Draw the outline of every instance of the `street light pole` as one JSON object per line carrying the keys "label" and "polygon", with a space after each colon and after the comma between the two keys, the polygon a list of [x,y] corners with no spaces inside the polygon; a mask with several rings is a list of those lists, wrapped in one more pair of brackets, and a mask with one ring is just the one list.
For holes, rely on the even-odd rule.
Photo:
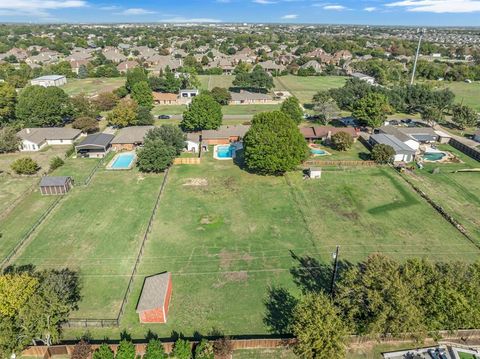
{"label": "street light pole", "polygon": [[414,83],[415,74],[416,70],[417,64],[418,59],[421,45],[421,43],[425,29],[421,29],[423,30],[420,30],[420,35],[416,52],[415,60],[414,61],[414,65],[411,78],[410,85],[413,85]]}
{"label": "street light pole", "polygon": [[339,245],[336,246],[336,251],[332,254],[334,261],[334,266],[332,275],[331,288],[331,298],[333,299],[335,294],[334,291],[335,287],[335,283],[338,267],[339,248]]}

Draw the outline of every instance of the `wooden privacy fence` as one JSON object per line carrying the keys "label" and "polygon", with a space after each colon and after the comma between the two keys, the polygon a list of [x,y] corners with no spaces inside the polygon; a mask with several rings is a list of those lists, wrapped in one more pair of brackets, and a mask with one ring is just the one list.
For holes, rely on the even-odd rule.
{"label": "wooden privacy fence", "polygon": [[177,165],[182,164],[190,164],[197,165],[201,163],[201,159],[198,157],[179,157],[181,158],[176,158],[174,159],[173,164]]}
{"label": "wooden privacy fence", "polygon": [[468,156],[478,161],[480,161],[480,150],[476,149],[465,144],[453,138],[451,138],[448,144],[455,148],[459,150]]}
{"label": "wooden privacy fence", "polygon": [[[235,339],[231,340],[234,350],[243,349],[271,349],[285,347],[294,344],[295,340],[291,338],[283,339],[259,338],[261,339]],[[71,355],[73,351],[74,345],[58,345],[49,347],[43,346],[33,346],[28,348],[22,352],[22,356],[26,356],[43,357],[44,359],[48,359],[56,355],[72,356]],[[141,355],[145,354],[146,347],[146,343],[135,344],[136,355]],[[172,352],[174,342],[163,342],[164,349],[168,353]],[[115,353],[118,347],[118,344],[109,344],[110,347]],[[95,350],[101,345],[95,344],[90,346],[93,352]],[[195,345],[199,341],[191,341],[190,344]]]}
{"label": "wooden privacy fence", "polygon": [[351,160],[308,160],[304,162],[305,167],[306,166],[342,166],[346,167],[353,166],[372,167],[378,165],[373,161]]}
{"label": "wooden privacy fence", "polygon": [[[297,339],[290,337],[284,338],[266,338],[244,339],[231,339],[233,350],[246,349],[270,349],[288,347],[295,344]],[[55,355],[71,355],[74,345],[58,345],[50,347],[42,346],[33,346],[28,348],[22,352],[22,356],[28,356],[41,357],[48,359]],[[437,338],[442,339],[426,338],[425,341],[443,342],[448,340],[455,341],[463,341],[480,338],[480,329],[471,329],[467,330],[447,331],[440,331],[436,333]],[[349,345],[364,344],[393,343],[399,343],[410,342],[412,334],[407,334],[395,337],[388,335],[378,339],[366,336],[361,336],[353,335],[348,338]],[[135,343],[136,355],[142,355],[145,353],[146,343]],[[169,341],[163,343],[164,349],[168,354],[172,351],[174,342]],[[115,353],[118,347],[118,344],[108,344]],[[93,351],[98,348],[101,344],[92,344],[91,347]],[[193,340],[190,342],[192,346],[199,341]]]}

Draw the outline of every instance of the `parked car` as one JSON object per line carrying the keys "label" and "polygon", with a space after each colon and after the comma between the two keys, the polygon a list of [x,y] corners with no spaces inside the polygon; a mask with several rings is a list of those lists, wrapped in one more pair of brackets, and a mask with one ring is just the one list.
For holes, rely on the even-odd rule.
{"label": "parked car", "polygon": [[169,119],[172,117],[168,115],[160,115],[159,114],[158,119]]}

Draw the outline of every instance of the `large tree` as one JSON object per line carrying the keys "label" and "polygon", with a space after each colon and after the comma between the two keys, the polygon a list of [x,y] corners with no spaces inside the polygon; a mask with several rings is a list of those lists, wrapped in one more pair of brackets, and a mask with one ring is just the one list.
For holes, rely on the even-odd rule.
{"label": "large tree", "polygon": [[0,83],[0,126],[10,122],[15,118],[15,110],[17,95],[15,88],[7,82],[2,82],[4,83]]}
{"label": "large tree", "polygon": [[352,135],[348,133],[343,131],[340,131],[331,136],[331,141],[333,146],[336,150],[341,151],[345,151],[351,148],[354,142]]}
{"label": "large tree", "polygon": [[0,153],[2,153],[15,152],[19,147],[21,143],[21,139],[17,136],[17,131],[12,127],[0,127]]}
{"label": "large tree", "polygon": [[373,92],[368,94],[364,97],[355,102],[353,106],[352,116],[359,120],[363,124],[375,128],[381,126],[386,119],[387,118],[387,114],[391,112],[392,110],[385,95],[378,93]]}
{"label": "large tree", "polygon": [[152,91],[149,85],[146,81],[136,82],[132,87],[131,92],[131,96],[133,100],[135,100],[138,104],[140,106],[150,109],[153,107],[153,98]]}
{"label": "large tree", "polygon": [[377,144],[372,148],[371,155],[373,160],[377,163],[381,164],[385,164],[389,163],[393,161],[395,155],[395,151],[391,146],[384,144]]}
{"label": "large tree", "polygon": [[313,99],[313,107],[316,117],[316,121],[321,124],[326,125],[332,120],[336,118],[340,115],[340,110],[337,104],[328,91],[320,91],[314,95]]}
{"label": "large tree", "polygon": [[148,131],[145,137],[146,140],[155,140],[159,139],[163,141],[166,145],[171,146],[175,149],[177,156],[181,153],[185,147],[185,135],[178,126],[170,124],[166,124]]}
{"label": "large tree", "polygon": [[325,294],[321,293],[313,293],[303,296],[293,311],[293,316],[292,331],[297,340],[294,350],[299,357],[307,359],[338,359],[345,358],[346,350],[347,328],[341,318],[339,311]]}
{"label": "large tree", "polygon": [[157,173],[165,171],[172,163],[177,153],[175,147],[166,144],[163,140],[159,139],[149,140],[148,139],[144,142],[144,146],[138,152],[138,156],[137,165],[140,171],[145,172],[150,172]]}
{"label": "large tree", "polygon": [[127,71],[126,79],[126,83],[125,86],[128,91],[131,92],[135,84],[141,82],[147,82],[148,84],[148,77],[144,69],[139,67],[135,68]]}
{"label": "large tree", "polygon": [[231,99],[231,95],[227,88],[215,87],[210,91],[210,95],[221,105],[228,105],[228,104]]}
{"label": "large tree", "polygon": [[132,126],[136,124],[137,120],[138,110],[138,105],[135,100],[130,99],[126,98],[119,101],[119,102],[112,111],[108,114],[107,119],[108,123],[113,126],[122,127]]}
{"label": "large tree", "polygon": [[454,105],[452,109],[452,120],[458,128],[463,130],[467,127],[473,127],[477,125],[479,121],[479,116],[476,111],[472,108],[468,106],[464,105]]}
{"label": "large tree", "polygon": [[292,119],[296,124],[300,124],[303,120],[303,111],[301,107],[298,99],[294,96],[291,96],[286,99],[283,102],[280,110]]}
{"label": "large tree", "polygon": [[73,109],[69,97],[61,88],[53,87],[29,86],[20,92],[16,109],[16,113],[17,119],[21,121],[25,127],[57,126],[62,124],[64,120],[73,114]]}
{"label": "large tree", "polygon": [[99,113],[99,112],[95,105],[89,97],[88,98],[84,93],[71,97],[71,101],[73,108],[75,118],[84,117],[96,117]]}
{"label": "large tree", "polygon": [[99,130],[99,125],[97,120],[91,117],[79,117],[73,121],[72,126],[73,128],[78,129],[85,133],[89,133],[88,134],[96,132]]}
{"label": "large tree", "polygon": [[183,118],[180,124],[180,126],[184,131],[189,132],[210,129],[218,129],[222,123],[222,118],[223,118],[221,106],[208,94],[201,94],[193,98],[192,102],[183,114]]}
{"label": "large tree", "polygon": [[252,72],[238,72],[234,80],[233,81],[233,85],[236,87],[250,89],[258,91],[267,90],[271,89],[274,85],[272,76],[263,70],[260,66],[256,66]]}
{"label": "large tree", "polygon": [[260,113],[254,116],[251,127],[244,138],[244,144],[245,164],[250,171],[267,175],[278,175],[293,170],[307,158],[309,153],[307,144],[298,128],[291,118],[280,111],[274,111]]}

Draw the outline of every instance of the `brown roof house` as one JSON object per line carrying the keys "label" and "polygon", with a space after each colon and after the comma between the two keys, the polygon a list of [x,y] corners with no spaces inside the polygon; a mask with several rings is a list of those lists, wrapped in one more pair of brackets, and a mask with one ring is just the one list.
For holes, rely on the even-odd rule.
{"label": "brown roof house", "polygon": [[145,278],[140,298],[137,305],[136,311],[139,316],[140,323],[166,323],[172,291],[172,282],[171,273],[167,272],[151,276]]}
{"label": "brown roof house", "polygon": [[359,135],[354,128],[350,127],[344,127],[322,126],[313,126],[311,127],[304,127],[300,128],[300,131],[304,137],[308,142],[312,142],[318,140],[322,141],[326,141],[330,140],[331,136],[339,132],[345,132],[351,135],[355,142]]}
{"label": "brown roof house", "polygon": [[222,125],[216,130],[203,130],[201,134],[202,145],[229,144],[229,143],[239,141],[243,138],[250,128],[250,126],[246,125]]}
{"label": "brown roof house", "polygon": [[117,66],[117,70],[121,73],[125,73],[129,70],[139,67],[139,65],[137,61],[133,61],[129,60],[130,61],[124,61],[118,64]]}
{"label": "brown roof house", "polygon": [[17,135],[22,141],[20,148],[20,151],[38,151],[48,145],[52,146],[59,145],[70,145],[81,136],[81,131],[76,129],[57,127],[50,128],[25,128],[18,132]]}
{"label": "brown roof house", "polygon": [[134,149],[139,146],[143,145],[145,137],[148,131],[152,130],[155,126],[133,126],[131,127],[126,127],[121,129],[113,139],[111,142],[112,148],[116,151],[120,151],[125,150],[130,151]]}
{"label": "brown roof house", "polygon": [[154,103],[160,105],[175,105],[179,104],[178,97],[178,95],[173,93],[168,93],[152,92]]}
{"label": "brown roof house", "polygon": [[231,96],[231,100],[229,102],[230,105],[257,104],[268,104],[275,103],[273,99],[270,95],[259,93],[250,92],[245,90],[241,90],[240,92],[230,92]]}

